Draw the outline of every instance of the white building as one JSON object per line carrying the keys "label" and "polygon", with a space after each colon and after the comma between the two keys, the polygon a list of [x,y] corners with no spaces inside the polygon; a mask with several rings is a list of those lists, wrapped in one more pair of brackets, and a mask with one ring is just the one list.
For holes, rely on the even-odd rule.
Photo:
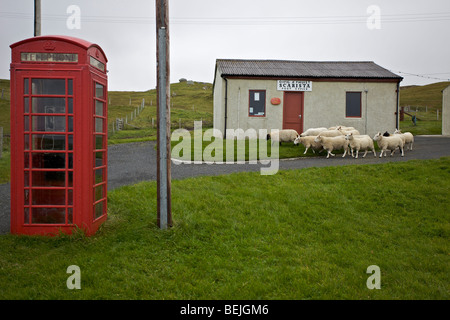
{"label": "white building", "polygon": [[314,62],[267,60],[240,60],[218,59],[216,63],[214,85],[214,128],[225,134],[227,129],[268,129],[295,129],[300,133],[311,127],[329,127],[337,125],[353,126],[363,134],[373,135],[378,131],[382,132],[387,131],[392,132],[398,127],[399,87],[402,78],[372,62]]}

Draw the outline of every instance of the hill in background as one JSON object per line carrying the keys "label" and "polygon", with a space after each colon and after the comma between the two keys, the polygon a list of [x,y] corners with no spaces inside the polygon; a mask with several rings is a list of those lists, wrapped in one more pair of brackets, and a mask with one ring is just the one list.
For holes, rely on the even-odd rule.
{"label": "hill in background", "polygon": [[418,106],[423,107],[428,106],[428,108],[442,110],[442,90],[449,86],[450,82],[440,82],[422,86],[409,86],[400,88],[400,106]]}

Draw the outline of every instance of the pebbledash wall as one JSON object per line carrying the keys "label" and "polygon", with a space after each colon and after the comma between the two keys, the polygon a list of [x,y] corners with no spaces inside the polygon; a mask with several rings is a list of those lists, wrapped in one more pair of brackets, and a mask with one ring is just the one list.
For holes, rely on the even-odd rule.
{"label": "pebbledash wall", "polygon": [[443,95],[442,104],[442,135],[450,135],[450,86],[449,86],[442,91]]}
{"label": "pebbledash wall", "polygon": [[[225,134],[226,129],[258,130],[285,129],[294,128],[298,131],[304,131],[309,128],[342,125],[355,127],[362,134],[374,135],[378,132],[393,132],[398,125],[398,88],[402,78],[379,66],[372,62],[311,62],[264,60],[217,60],[214,83],[214,128]],[[255,91],[264,96],[264,107],[260,114],[251,114]],[[286,96],[293,92],[298,93],[300,105],[286,104]],[[286,116],[290,113],[298,117],[298,123],[288,123]],[[355,98],[353,107],[349,106],[351,96]]]}

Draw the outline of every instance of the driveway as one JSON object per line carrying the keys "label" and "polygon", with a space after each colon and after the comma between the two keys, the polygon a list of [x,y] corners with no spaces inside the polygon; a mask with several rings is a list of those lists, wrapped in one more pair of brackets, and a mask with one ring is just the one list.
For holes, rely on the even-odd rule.
{"label": "driveway", "polygon": [[[156,155],[155,142],[147,142],[143,143],[136,143],[113,145],[108,148],[108,190],[112,190],[121,186],[134,184],[143,181],[156,180]],[[365,158],[356,159],[349,157],[343,158],[339,156],[327,159],[322,157],[279,160],[279,169],[298,169],[312,167],[336,166],[354,164],[371,164],[406,161],[414,159],[432,159],[450,155],[450,137],[438,136],[416,136],[413,151],[405,151],[405,156],[401,157],[398,151],[393,157],[374,158],[370,152]],[[258,172],[263,167],[269,167],[269,165],[255,164],[178,164],[172,162],[171,171],[173,180],[181,179],[198,176],[230,174],[236,172],[253,171]],[[9,233],[10,207],[10,184],[2,184],[0,188],[0,234]]]}

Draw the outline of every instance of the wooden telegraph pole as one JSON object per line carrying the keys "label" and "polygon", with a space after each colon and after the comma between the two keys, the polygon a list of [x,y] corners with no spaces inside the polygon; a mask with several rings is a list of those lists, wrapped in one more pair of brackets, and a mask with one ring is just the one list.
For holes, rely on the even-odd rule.
{"label": "wooden telegraph pole", "polygon": [[40,36],[41,34],[41,0],[34,0],[34,36]]}
{"label": "wooden telegraph pole", "polygon": [[157,115],[158,119],[157,128],[157,222],[160,229],[166,229],[172,225],[171,204],[171,165],[170,130],[170,82],[169,43],[169,23],[168,0],[155,0],[156,8],[156,27],[157,49]]}

